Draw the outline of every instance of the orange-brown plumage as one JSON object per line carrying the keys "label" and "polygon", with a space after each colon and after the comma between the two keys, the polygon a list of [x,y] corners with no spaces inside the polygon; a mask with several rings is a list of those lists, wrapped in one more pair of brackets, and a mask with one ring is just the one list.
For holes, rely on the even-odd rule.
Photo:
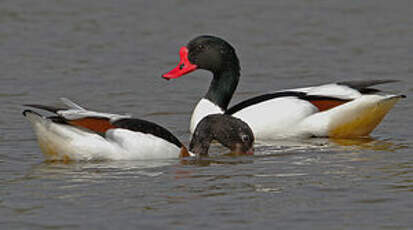
{"label": "orange-brown plumage", "polygon": [[347,100],[338,100],[330,99],[328,100],[311,100],[310,102],[319,109],[320,113],[322,111],[328,110],[335,107],[343,104],[349,101]]}
{"label": "orange-brown plumage", "polygon": [[103,133],[110,129],[116,128],[108,119],[102,118],[94,118],[86,117],[88,118],[84,118],[75,120],[70,120],[66,122],[69,123],[71,125],[88,129],[99,133]]}

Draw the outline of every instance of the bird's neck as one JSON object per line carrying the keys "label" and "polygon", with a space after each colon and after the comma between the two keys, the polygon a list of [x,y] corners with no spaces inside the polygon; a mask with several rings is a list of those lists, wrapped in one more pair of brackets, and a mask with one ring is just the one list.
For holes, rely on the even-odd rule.
{"label": "bird's neck", "polygon": [[209,100],[213,103],[218,106],[224,111],[226,110],[231,99],[237,87],[240,75],[239,68],[234,68],[236,69],[231,69],[223,72],[215,73],[205,98]]}
{"label": "bird's neck", "polygon": [[195,135],[193,136],[189,146],[190,151],[198,156],[207,156],[210,144],[212,141],[212,135],[206,135],[200,134],[202,135]]}

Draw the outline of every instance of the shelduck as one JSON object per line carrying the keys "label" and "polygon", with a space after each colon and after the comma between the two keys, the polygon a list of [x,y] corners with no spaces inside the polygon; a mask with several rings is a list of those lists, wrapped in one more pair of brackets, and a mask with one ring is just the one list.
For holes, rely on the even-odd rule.
{"label": "shelduck", "polygon": [[226,41],[217,37],[205,35],[194,39],[180,49],[180,61],[177,67],[161,76],[166,79],[175,79],[198,69],[202,69],[212,72],[213,78],[207,93],[198,103],[193,112],[190,123],[190,132],[194,133],[195,128],[201,119],[210,114],[227,114],[241,119],[250,126],[257,140],[263,140],[296,137],[317,137],[350,138],[369,135],[389,111],[404,95],[380,95],[378,90],[371,87],[380,84],[395,82],[395,80],[346,81],[302,88],[282,90],[254,97],[228,108],[229,103],[237,87],[240,76],[240,64],[234,48]]}

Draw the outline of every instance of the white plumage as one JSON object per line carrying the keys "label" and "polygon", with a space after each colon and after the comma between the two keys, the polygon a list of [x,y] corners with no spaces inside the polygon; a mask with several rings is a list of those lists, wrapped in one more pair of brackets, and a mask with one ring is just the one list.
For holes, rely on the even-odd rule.
{"label": "white plumage", "polygon": [[[378,94],[365,95],[354,89],[346,85],[340,85],[335,83],[311,87],[284,90],[279,92],[301,92],[309,96],[327,97],[335,99],[348,100],[348,102],[325,111],[321,111],[313,104],[309,101],[293,96],[286,96],[278,97],[260,102],[246,107],[232,114],[235,117],[239,118],[248,124],[252,129],[257,140],[264,140],[279,139],[293,137],[308,137],[313,136],[324,137],[347,138],[367,135],[377,126],[387,113],[402,96],[396,95],[376,95]],[[206,99],[204,97],[197,105],[193,113],[191,121],[191,133],[199,120],[204,116],[211,113],[223,113],[222,109]]]}
{"label": "white plumage", "polygon": [[[103,135],[84,128],[58,123],[31,111],[25,111],[24,114],[30,122],[37,137],[39,145],[48,160],[134,160],[157,159],[178,158],[181,154],[182,149],[175,144],[157,136],[147,133],[137,132],[122,128],[118,128],[108,129]],[[71,108],[67,110],[60,110],[55,113],[68,120],[86,118],[91,116],[93,117],[106,118],[112,121],[125,118],[129,118],[131,116],[95,112],[87,110],[64,98],[64,102]]]}

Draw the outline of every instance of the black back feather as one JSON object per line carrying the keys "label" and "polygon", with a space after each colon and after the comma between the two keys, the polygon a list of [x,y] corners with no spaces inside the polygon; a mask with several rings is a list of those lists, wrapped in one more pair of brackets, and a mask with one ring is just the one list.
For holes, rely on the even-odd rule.
{"label": "black back feather", "polygon": [[42,105],[36,104],[27,104],[23,105],[26,106],[39,109],[48,111],[53,113],[57,113],[57,111],[62,110],[68,110],[65,108],[59,108],[51,106]]}
{"label": "black back feather", "polygon": [[394,80],[388,79],[386,80],[364,80],[346,81],[336,83],[339,85],[344,85],[357,90],[361,93],[364,94],[369,94],[373,93],[380,92],[380,90],[372,88],[369,87],[382,84],[398,82],[398,80]]}
{"label": "black back feather", "polygon": [[128,118],[124,119],[120,119],[112,123],[115,127],[127,129],[132,131],[145,133],[154,135],[155,136],[162,138],[172,143],[173,143],[180,148],[183,146],[181,142],[169,131],[163,127],[152,122],[139,119]]}

